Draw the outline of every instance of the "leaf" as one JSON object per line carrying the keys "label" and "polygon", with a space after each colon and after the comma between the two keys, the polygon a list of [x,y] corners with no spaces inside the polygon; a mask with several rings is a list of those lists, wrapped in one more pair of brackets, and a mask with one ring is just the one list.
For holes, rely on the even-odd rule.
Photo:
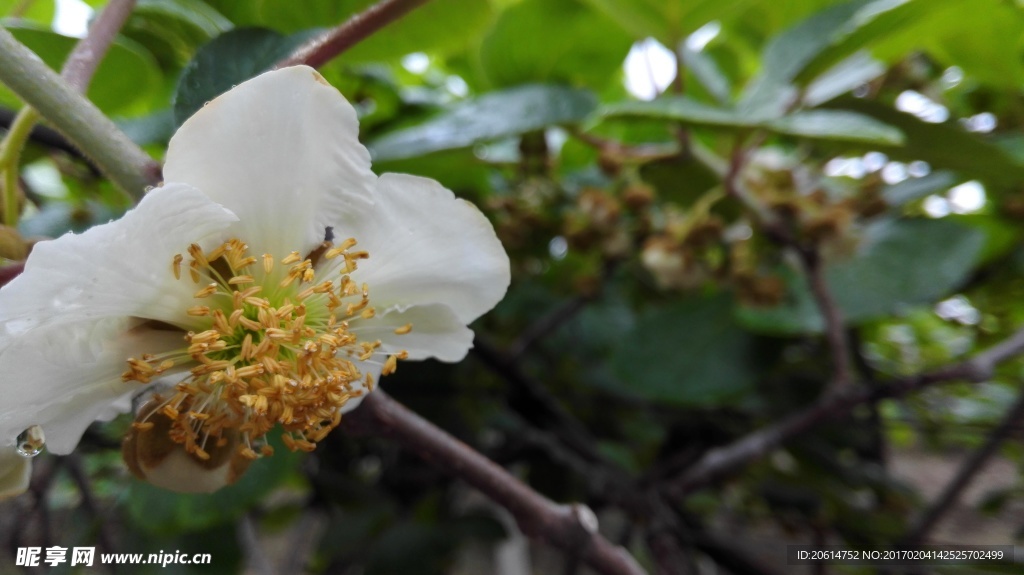
{"label": "leaf", "polygon": [[731,87],[728,79],[709,55],[703,52],[697,52],[688,48],[682,43],[679,49],[679,55],[686,68],[719,104],[726,105],[731,101]]}
{"label": "leaf", "polygon": [[919,178],[911,178],[895,184],[887,186],[881,192],[882,197],[889,206],[899,207],[937,192],[947,190],[962,181],[949,171],[936,171]]}
{"label": "leaf", "polygon": [[600,115],[608,118],[623,117],[676,121],[699,126],[754,129],[764,129],[783,134],[821,140],[857,142],[885,145],[898,145],[903,139],[899,130],[865,115],[840,113],[836,110],[813,110],[801,111],[781,118],[768,120],[752,116],[740,111],[712,106],[682,96],[671,96],[652,101],[632,101],[609,105],[602,108]]}
{"label": "leaf", "polygon": [[527,85],[492,93],[456,104],[447,111],[422,124],[387,134],[371,143],[369,147],[376,160],[392,160],[413,157],[436,151],[467,147],[479,142],[517,135],[555,125],[578,123],[590,115],[596,106],[596,98],[588,91],[553,85]]}
{"label": "leaf", "polygon": [[600,10],[638,40],[651,36],[667,46],[674,46],[700,27],[711,21],[730,17],[743,7],[750,0],[584,0],[589,4]]}
{"label": "leaf", "polygon": [[619,78],[619,72],[632,44],[632,39],[611,20],[575,0],[523,0],[502,11],[483,39],[480,51],[480,63],[492,85],[503,87],[539,82],[562,83],[600,88]]}
{"label": "leaf", "polygon": [[[130,40],[117,39],[98,67],[87,93],[88,98],[99,108],[107,114],[126,111],[134,104],[153,94],[160,81],[160,73],[152,56],[143,48]],[[10,25],[6,28],[18,40],[34,52],[51,68],[58,71],[78,40],[48,30]],[[22,106],[20,100],[4,86],[0,84],[0,104],[14,108]]]}
{"label": "leaf", "polygon": [[[27,3],[22,0],[0,0],[0,17],[4,20],[3,24],[5,27],[15,25],[20,22],[30,21],[38,25],[49,26],[53,20],[55,14],[56,2],[50,1],[36,1]],[[15,10],[24,10],[17,16],[12,15]]]}
{"label": "leaf", "polygon": [[308,32],[285,36],[271,30],[254,28],[240,28],[226,32],[200,48],[183,71],[176,88],[173,103],[175,127],[179,126],[207,102],[237,85],[269,69],[277,62],[289,54],[309,36]]}
{"label": "leaf", "polygon": [[[948,294],[965,280],[979,259],[985,240],[984,234],[946,219],[882,221],[866,229],[859,251],[849,259],[832,263],[826,267],[826,281],[846,321],[853,325],[895,313],[905,307],[932,302]],[[787,275],[788,293],[785,303],[772,309],[741,307],[737,315],[747,327],[763,332],[792,334],[823,331],[823,321],[803,278],[791,272]]]}
{"label": "leaf", "polygon": [[805,110],[765,123],[766,128],[784,134],[814,139],[895,145],[902,144],[903,136],[899,130],[862,114],[832,110]]}
{"label": "leaf", "polygon": [[186,2],[186,0],[140,0],[120,33],[147,47],[165,69],[175,69],[185,64],[194,54],[196,49],[218,35],[232,28],[233,24],[210,6],[202,2]]}
{"label": "leaf", "polygon": [[[493,17],[493,9],[491,0],[431,0],[377,31],[345,53],[343,59],[346,65],[356,61],[376,61],[395,58],[413,52],[447,53],[466,45],[480,34]],[[286,34],[294,33],[309,29],[340,25],[355,15],[376,4],[375,0],[303,0],[300,10],[294,0],[256,0],[241,2],[234,0],[208,0],[210,4],[219,10],[239,26],[272,28]]]}
{"label": "leaf", "polygon": [[1015,185],[1024,180],[1024,164],[1017,161],[1000,147],[964,130],[959,124],[952,122],[939,124],[927,123],[909,114],[903,113],[879,103],[861,99],[847,98],[837,102],[833,106],[864,114],[901,130],[905,137],[904,146],[879,145],[878,150],[884,152],[892,159],[904,161],[924,160],[935,169],[949,169],[985,182]]}
{"label": "leaf", "polygon": [[610,362],[611,368],[633,393],[651,401],[663,401],[678,405],[707,407],[725,404],[751,391],[757,379],[756,364],[752,356],[754,341],[733,321],[731,299],[720,296],[708,298],[697,298],[663,307],[650,309],[639,317],[633,329],[622,336],[618,347],[613,350]]}
{"label": "leaf", "polygon": [[[746,89],[740,99],[739,108],[750,114],[761,117],[769,117],[781,115],[794,99],[797,91],[793,83],[803,85],[810,81],[817,74],[808,74],[804,71],[817,61],[819,66],[823,66],[823,54],[831,47],[888,11],[898,8],[909,0],[854,0],[824,9],[778,35],[770,41],[763,52],[762,69],[758,77]],[[832,56],[828,67],[842,59]]]}
{"label": "leaf", "polygon": [[886,66],[873,58],[865,52],[859,52],[837,64],[809,84],[803,95],[803,103],[808,106],[816,106],[833,99],[875,79],[885,73]]}

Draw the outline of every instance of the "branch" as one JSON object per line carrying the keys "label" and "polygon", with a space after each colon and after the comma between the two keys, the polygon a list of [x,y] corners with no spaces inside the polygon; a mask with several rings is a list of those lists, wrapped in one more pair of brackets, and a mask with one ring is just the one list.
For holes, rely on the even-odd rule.
{"label": "branch", "polygon": [[400,18],[414,9],[426,3],[429,0],[384,0],[353,16],[347,21],[300,46],[292,55],[276,64],[275,68],[304,64],[318,68],[386,25]]}
{"label": "branch", "polygon": [[991,379],[998,364],[1024,351],[1024,329],[1020,329],[1001,343],[964,361],[918,375],[894,380],[873,389],[847,387],[825,396],[806,409],[789,416],[779,422],[754,432],[728,445],[710,450],[690,469],[672,481],[667,491],[673,496],[680,498],[723,477],[749,463],[766,455],[787,440],[825,421],[833,421],[846,415],[858,405],[883,398],[900,397],[935,384],[960,380],[979,382]]}
{"label": "branch", "polygon": [[160,178],[158,165],[97,108],[51,70],[31,51],[20,43],[5,29],[0,26],[0,81],[13,91],[28,105],[34,108],[71,142],[94,162],[107,177],[128,194],[137,199],[141,197],[146,187],[158,183]]}
{"label": "branch", "polygon": [[645,572],[625,550],[612,544],[599,533],[592,512],[583,505],[559,505],[536,492],[502,468],[463,443],[393,400],[378,388],[366,397],[359,408],[345,417],[342,423],[350,433],[389,436],[413,451],[475,487],[510,511],[523,534],[547,541],[571,554],[578,553],[591,568],[605,575],[637,575]]}
{"label": "branch", "polygon": [[1017,423],[1024,415],[1024,393],[1022,393],[998,425],[987,438],[983,445],[970,455],[934,502],[914,523],[903,542],[908,545],[914,545],[925,541],[934,527],[939,523],[951,506],[955,504],[961,494],[1014,429]]}
{"label": "branch", "polygon": [[115,37],[130,15],[136,4],[136,0],[111,0],[91,24],[85,37],[78,42],[64,63],[61,75],[68,85],[80,93],[85,93],[97,68],[112,44]]}

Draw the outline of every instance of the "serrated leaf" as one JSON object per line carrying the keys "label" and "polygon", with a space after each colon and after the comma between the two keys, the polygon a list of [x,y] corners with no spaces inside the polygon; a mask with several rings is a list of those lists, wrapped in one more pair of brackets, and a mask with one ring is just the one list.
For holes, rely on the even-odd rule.
{"label": "serrated leaf", "polygon": [[268,70],[310,36],[309,31],[286,36],[272,30],[256,28],[238,28],[222,34],[200,48],[183,71],[176,88],[173,100],[175,127],[179,126],[207,102],[238,84]]}
{"label": "serrated leaf", "polygon": [[621,337],[622,344],[613,351],[610,361],[612,370],[629,388],[629,392],[652,401],[663,401],[678,405],[708,407],[726,404],[751,391],[757,379],[756,365],[752,357],[754,341],[732,319],[732,303],[728,298],[717,296],[710,298],[697,298],[663,307],[648,310],[639,317],[633,329]]}
{"label": "serrated leaf", "polygon": [[517,135],[551,126],[578,123],[591,114],[596,106],[596,97],[588,91],[553,85],[527,85],[487,94],[478,98],[456,104],[450,109],[422,124],[387,134],[371,143],[369,147],[376,160],[393,160],[413,157],[432,152],[466,147],[479,142]]}
{"label": "serrated leaf", "polygon": [[[826,281],[846,321],[853,325],[897,312],[904,307],[932,302],[948,294],[967,277],[981,256],[985,238],[983,233],[948,220],[905,220],[880,222],[865,230],[861,245],[855,255],[848,259],[832,263],[826,267]],[[744,325],[756,330],[774,333],[811,333],[823,331],[823,321],[803,278],[799,274],[791,273],[787,275],[788,291],[785,302],[773,309],[740,307],[738,315]]]}

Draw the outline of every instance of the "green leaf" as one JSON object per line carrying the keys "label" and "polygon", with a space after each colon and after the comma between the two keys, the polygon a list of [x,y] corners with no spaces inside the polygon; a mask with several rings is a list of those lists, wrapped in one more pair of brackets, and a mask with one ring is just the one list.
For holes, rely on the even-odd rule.
{"label": "green leaf", "polygon": [[875,79],[885,73],[886,66],[864,52],[858,52],[825,72],[808,85],[804,93],[803,100],[804,105],[813,107],[833,99]]}
{"label": "green leaf", "polygon": [[751,391],[757,380],[754,358],[754,341],[733,321],[731,299],[720,296],[706,298],[696,298],[664,307],[652,308],[639,317],[633,329],[622,336],[620,345],[613,351],[610,362],[613,371],[629,387],[629,391],[648,400],[669,402],[676,405],[708,407],[726,404]]}
{"label": "green leaf", "polygon": [[781,133],[801,137],[834,141],[844,141],[877,144],[900,145],[903,140],[903,135],[899,130],[867,116],[855,113],[835,110],[805,110],[765,123],[765,128]]}
{"label": "green leaf", "polygon": [[937,192],[947,190],[962,181],[949,171],[936,171],[919,178],[911,178],[895,184],[887,186],[881,191],[882,197],[889,206],[899,207]]}
{"label": "green leaf", "polygon": [[232,23],[208,5],[202,2],[179,0],[140,0],[120,33],[147,47],[165,69],[176,69],[184,65],[194,54],[196,49],[218,35],[232,28]]}
{"label": "green leaf", "polygon": [[536,82],[566,83],[601,88],[620,76],[620,71],[633,40],[612,21],[575,0],[523,0],[503,10],[483,40],[480,52],[481,65],[492,84],[503,87]]}
{"label": "green leaf", "polygon": [[670,47],[677,44],[697,29],[710,21],[728,18],[750,0],[584,0],[589,4],[600,10],[627,31],[636,39],[641,39],[651,36]]}
{"label": "green leaf", "polygon": [[[88,98],[99,108],[107,114],[125,112],[134,104],[153,94],[160,81],[160,74],[154,58],[142,47],[127,39],[120,39],[115,41],[96,71],[87,93]],[[14,37],[33,51],[51,68],[59,71],[64,61],[76,43],[78,39],[63,36],[48,30],[27,27],[11,26],[8,29]],[[20,100],[4,86],[0,85],[0,104],[14,108],[22,106]]]}
{"label": "green leaf", "polygon": [[455,104],[452,108],[422,124],[387,134],[371,143],[370,148],[376,160],[392,160],[413,157],[436,151],[467,147],[479,142],[518,135],[556,125],[578,123],[591,114],[596,106],[596,98],[589,91],[553,85],[527,85],[487,94],[478,98]]}
{"label": "green leaf", "polygon": [[698,126],[705,126],[752,129],[764,129],[787,135],[823,140],[856,142],[886,145],[896,145],[903,141],[899,130],[865,115],[841,113],[836,110],[815,110],[801,111],[781,118],[768,120],[730,109],[711,106],[683,96],[671,96],[652,101],[632,101],[609,105],[601,109],[600,115],[607,118],[624,117],[676,121]]}
{"label": "green leaf", "polygon": [[[343,59],[346,64],[356,61],[373,61],[395,58],[413,52],[446,53],[465,46],[480,34],[493,17],[492,1],[488,0],[432,0],[379,30],[345,53]],[[293,0],[256,0],[241,2],[234,0],[208,0],[210,4],[219,10],[239,26],[272,28],[287,34],[309,29],[340,25],[353,16],[376,4],[376,0],[303,0],[299,9]]]}
{"label": "green leaf", "polygon": [[271,30],[254,28],[240,28],[222,34],[199,49],[183,71],[175,92],[173,103],[175,126],[179,126],[207,102],[237,85],[269,69],[277,62],[289,54],[309,36],[308,32],[285,36]]}
{"label": "green leaf", "polygon": [[716,63],[707,53],[692,51],[683,44],[679,47],[679,55],[686,68],[719,104],[725,105],[730,102],[732,89],[729,80],[719,68]]}
{"label": "green leaf", "polygon": [[936,124],[925,122],[909,114],[900,112],[880,103],[862,99],[847,98],[837,102],[834,106],[864,114],[899,129],[905,136],[904,146],[879,145],[878,150],[884,152],[892,159],[904,161],[924,160],[935,169],[949,169],[985,182],[1015,185],[1024,180],[1024,165],[1013,158],[1000,147],[968,132],[955,122]]}
{"label": "green leaf", "polygon": [[[795,98],[797,90],[793,83],[805,84],[815,76],[803,74],[816,60],[820,62],[825,51],[881,15],[904,4],[908,0],[855,0],[824,9],[783,32],[771,40],[764,50],[761,74],[746,88],[738,106],[753,115],[767,117],[781,115]],[[838,59],[828,61],[836,63]]]}
{"label": "green leaf", "polygon": [[[985,240],[984,234],[946,219],[882,221],[866,229],[857,253],[849,259],[832,263],[826,269],[826,281],[847,322],[854,325],[897,312],[905,307],[932,302],[948,294],[965,280],[979,259]],[[788,290],[786,301],[773,309],[740,307],[738,316],[746,326],[760,331],[791,334],[823,331],[823,321],[803,278],[792,272],[787,275]]]}
{"label": "green leaf", "polygon": [[[22,0],[0,0],[0,18],[3,18],[3,26],[15,25],[19,22],[31,22],[40,25],[49,27],[54,19],[56,5],[56,1],[35,1],[26,3]],[[13,15],[16,9],[24,10],[19,15]]]}

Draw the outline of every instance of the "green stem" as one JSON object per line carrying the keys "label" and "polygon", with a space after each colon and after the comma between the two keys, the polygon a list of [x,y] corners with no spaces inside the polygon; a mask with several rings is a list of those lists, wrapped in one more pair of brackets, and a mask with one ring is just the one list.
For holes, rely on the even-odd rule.
{"label": "green stem", "polygon": [[0,145],[0,170],[4,173],[3,200],[3,224],[9,227],[14,227],[18,224],[19,212],[18,206],[19,202],[18,168],[21,152],[26,142],[39,115],[33,108],[25,107],[18,114],[10,125],[8,133]]}
{"label": "green stem", "polygon": [[136,200],[140,199],[146,187],[156,184],[160,178],[158,165],[87,99],[76,92],[32,52],[18,41],[4,28],[0,26],[0,81],[38,112],[79,149],[113,182]]}

